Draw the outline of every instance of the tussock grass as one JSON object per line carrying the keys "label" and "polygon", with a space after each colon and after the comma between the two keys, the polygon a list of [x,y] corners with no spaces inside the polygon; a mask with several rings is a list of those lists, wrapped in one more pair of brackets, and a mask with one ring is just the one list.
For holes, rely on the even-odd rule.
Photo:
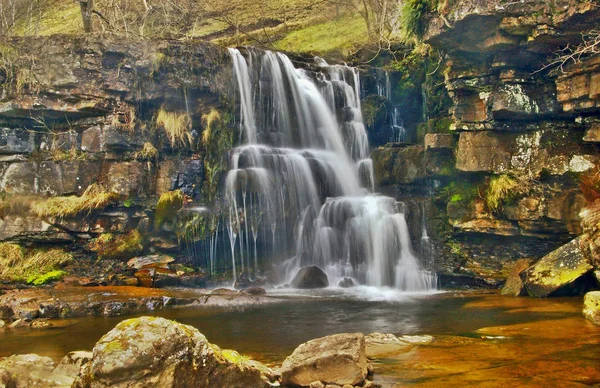
{"label": "tussock grass", "polygon": [[73,260],[72,254],[57,248],[47,249],[36,249],[26,250],[17,244],[11,243],[0,243],[0,278],[16,281],[27,281],[34,284],[39,285],[56,278],[56,276],[47,276],[54,271],[58,271],[62,272],[61,277],[65,273],[59,269]]}
{"label": "tussock grass", "polygon": [[117,235],[109,233],[102,234],[95,239],[90,246],[91,250],[97,252],[99,259],[127,260],[141,253],[144,247],[143,242],[143,238],[141,234],[138,230],[132,230],[131,232],[121,235]]}
{"label": "tussock grass", "polygon": [[98,184],[91,184],[81,196],[52,197],[47,199],[34,202],[31,207],[31,211],[37,216],[42,218],[51,217],[55,217],[62,218],[72,216],[83,213],[89,213],[96,210],[105,208],[116,201],[119,197],[118,193],[109,192],[102,186]]}
{"label": "tussock grass", "polygon": [[184,193],[180,190],[176,190],[163,193],[160,197],[158,201],[156,206],[155,217],[154,223],[156,228],[159,228],[164,222],[173,220],[178,212],[183,206],[184,198]]}
{"label": "tussock grass", "polygon": [[525,178],[522,177],[512,176],[507,173],[491,178],[485,199],[488,207],[491,211],[499,211],[502,207],[502,205],[512,200],[518,196],[526,193],[530,190],[530,186]]}
{"label": "tussock grass", "polygon": [[192,144],[193,138],[189,130],[191,126],[191,118],[185,113],[181,113],[169,112],[161,108],[158,112],[156,119],[156,125],[163,128],[172,147],[176,148],[188,146]]}
{"label": "tussock grass", "polygon": [[114,126],[126,131],[131,132],[135,130],[137,116],[135,108],[132,106],[127,105],[123,111],[117,111],[113,116],[111,124]]}
{"label": "tussock grass", "polygon": [[153,144],[148,142],[145,142],[141,150],[137,151],[134,155],[135,159],[140,160],[154,160],[158,159],[159,153],[159,151],[155,148]]}
{"label": "tussock grass", "polygon": [[207,147],[210,142],[212,134],[212,129],[214,124],[220,120],[221,120],[221,115],[219,111],[215,109],[211,109],[210,113],[202,115],[202,121],[204,128],[202,135],[202,144]]}

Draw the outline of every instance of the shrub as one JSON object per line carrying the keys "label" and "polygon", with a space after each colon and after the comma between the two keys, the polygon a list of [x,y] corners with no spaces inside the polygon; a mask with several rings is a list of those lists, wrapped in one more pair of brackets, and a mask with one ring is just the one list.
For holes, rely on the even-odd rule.
{"label": "shrub", "polygon": [[156,119],[156,125],[163,128],[172,147],[175,148],[188,146],[192,144],[193,138],[189,131],[191,124],[191,118],[185,113],[180,114],[173,112],[168,112],[161,108],[158,112]]}
{"label": "shrub", "polygon": [[39,217],[57,217],[62,218],[76,215],[82,213],[89,213],[94,210],[105,208],[116,201],[120,196],[115,193],[106,191],[105,188],[98,184],[91,184],[85,191],[82,196],[52,197],[47,199],[34,202],[31,207],[32,212]]}
{"label": "shrub", "polygon": [[172,221],[175,217],[178,211],[183,207],[184,195],[181,190],[176,190],[163,193],[160,197],[158,201],[156,206],[155,217],[155,227],[158,228],[166,221]]}
{"label": "shrub", "polygon": [[127,260],[139,254],[143,251],[143,238],[138,230],[133,230],[125,235],[116,235],[109,233],[100,234],[91,244],[91,250],[97,252],[99,259],[104,259]]}

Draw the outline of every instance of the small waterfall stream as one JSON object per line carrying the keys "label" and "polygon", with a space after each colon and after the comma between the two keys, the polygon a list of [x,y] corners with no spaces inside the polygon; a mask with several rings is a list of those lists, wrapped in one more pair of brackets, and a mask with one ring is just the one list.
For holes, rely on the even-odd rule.
{"label": "small waterfall stream", "polygon": [[[246,143],[232,150],[230,168],[226,180],[225,192],[233,274],[238,275],[238,269],[256,274],[258,270],[257,243],[259,235],[264,240],[271,236],[274,262],[283,278],[288,282],[301,266],[318,265],[327,273],[332,285],[344,277],[351,277],[360,283],[373,286],[388,286],[411,291],[422,291],[435,288],[435,277],[422,268],[412,249],[402,205],[394,200],[374,193],[373,165],[369,155],[370,151],[360,107],[360,76],[357,69],[340,65],[328,65],[320,58],[315,63],[322,71],[312,72],[295,68],[288,57],[280,53],[247,49],[245,56],[238,49],[229,49],[232,58],[240,109],[240,124]],[[236,239],[240,247],[236,251]]]}

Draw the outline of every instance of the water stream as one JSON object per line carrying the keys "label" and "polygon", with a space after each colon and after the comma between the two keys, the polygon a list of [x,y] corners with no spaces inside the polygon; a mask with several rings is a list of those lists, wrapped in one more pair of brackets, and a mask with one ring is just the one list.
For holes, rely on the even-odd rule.
{"label": "water stream", "polygon": [[[237,268],[258,274],[257,259],[250,269],[250,251],[255,252],[260,231],[271,230],[275,263],[283,281],[290,281],[300,267],[316,264],[327,272],[331,285],[348,276],[361,284],[381,287],[387,286],[409,291],[421,291],[435,288],[436,277],[425,270],[413,252],[402,204],[373,192],[374,184],[373,166],[369,155],[370,151],[360,106],[360,75],[357,69],[341,65],[329,65],[321,59],[316,60],[319,73],[296,68],[288,57],[281,53],[249,49],[243,55],[238,49],[230,49],[240,106],[240,126],[246,143],[233,150],[225,190],[233,276],[238,275]],[[252,238],[247,230],[251,223]]]}

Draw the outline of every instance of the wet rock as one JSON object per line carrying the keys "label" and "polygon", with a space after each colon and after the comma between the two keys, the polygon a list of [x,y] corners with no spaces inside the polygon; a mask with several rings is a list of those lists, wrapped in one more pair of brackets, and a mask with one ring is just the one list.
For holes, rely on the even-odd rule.
{"label": "wet rock", "polygon": [[73,381],[72,377],[54,372],[54,363],[51,358],[39,356],[34,354],[28,354],[26,355],[14,355],[6,358],[0,359],[0,382],[4,387],[17,388],[27,388],[35,386],[52,388],[59,387],[70,387]]}
{"label": "wet rock", "polygon": [[388,355],[408,351],[412,346],[407,343],[402,341],[396,336],[392,334],[372,333],[365,337],[366,349],[366,356],[369,358],[375,358],[384,355]]}
{"label": "wet rock", "polygon": [[267,293],[265,289],[261,287],[251,287],[238,291],[241,293],[239,294],[258,295],[266,295]]}
{"label": "wet rock", "polygon": [[595,324],[600,326],[600,291],[595,291],[593,292],[588,292],[584,297],[584,302],[583,315],[589,320]]}
{"label": "wet rock", "polygon": [[422,145],[413,146],[398,148],[380,147],[372,151],[373,166],[377,185],[408,184],[414,183],[423,179],[426,175],[425,166],[423,162],[424,158],[424,150]]}
{"label": "wet rock", "polygon": [[338,286],[344,288],[350,288],[355,286],[355,285],[354,281],[350,278],[349,278],[346,277],[339,281]]}
{"label": "wet rock", "polygon": [[63,375],[70,376],[74,378],[79,374],[81,367],[92,359],[93,353],[89,351],[74,351],[67,354],[56,367],[53,372]]}
{"label": "wet rock", "polygon": [[54,326],[48,319],[44,318],[45,319],[36,319],[31,322],[30,327],[33,329],[46,329],[50,328]]}
{"label": "wet rock", "polygon": [[309,266],[300,269],[290,284],[291,287],[296,288],[308,289],[319,288],[324,288],[329,286],[329,282],[327,276],[319,267],[315,266]]}
{"label": "wet rock", "polygon": [[33,133],[21,128],[0,128],[0,154],[17,154],[30,153],[35,150],[35,139]]}
{"label": "wet rock", "polygon": [[532,265],[534,261],[533,259],[518,259],[513,265],[511,269],[510,273],[504,286],[501,291],[501,295],[512,296],[521,296],[526,294],[523,281],[520,276],[521,273]]}
{"label": "wet rock", "polygon": [[250,275],[246,272],[242,272],[234,284],[235,289],[241,290],[252,287],[261,287],[265,285],[266,279],[262,278],[258,278],[254,281],[250,279]]}
{"label": "wet rock", "polygon": [[208,342],[204,336],[195,328],[162,318],[150,317],[141,317],[121,322],[95,345],[91,361],[84,365],[72,387],[146,387],[150,386],[173,387],[207,387],[269,387],[270,370],[256,361],[248,361],[235,352],[222,350]]}
{"label": "wet rock", "polygon": [[217,288],[219,289],[214,289],[211,293],[211,295],[234,295],[238,293],[237,291],[231,289],[223,288]]}
{"label": "wet rock", "polygon": [[425,150],[429,151],[434,150],[454,149],[456,146],[456,142],[457,136],[453,134],[425,133],[424,144]]}
{"label": "wet rock", "polygon": [[281,368],[282,385],[291,385],[308,386],[313,382],[318,381],[328,384],[345,385],[343,384],[357,385],[364,381],[367,375],[367,361],[365,349],[365,337],[362,333],[346,334],[337,334],[309,341],[301,345],[294,350],[293,354],[286,358]]}
{"label": "wet rock", "polygon": [[526,270],[522,272],[521,277],[528,295],[536,297],[558,296],[565,295],[577,295],[582,294],[595,284],[592,273],[593,268],[586,259],[580,247],[580,243],[581,237],[579,237],[547,255]]}
{"label": "wet rock", "polygon": [[126,264],[131,268],[140,269],[149,265],[166,264],[172,263],[175,259],[173,257],[165,255],[149,255],[147,256],[135,257],[129,260]]}

